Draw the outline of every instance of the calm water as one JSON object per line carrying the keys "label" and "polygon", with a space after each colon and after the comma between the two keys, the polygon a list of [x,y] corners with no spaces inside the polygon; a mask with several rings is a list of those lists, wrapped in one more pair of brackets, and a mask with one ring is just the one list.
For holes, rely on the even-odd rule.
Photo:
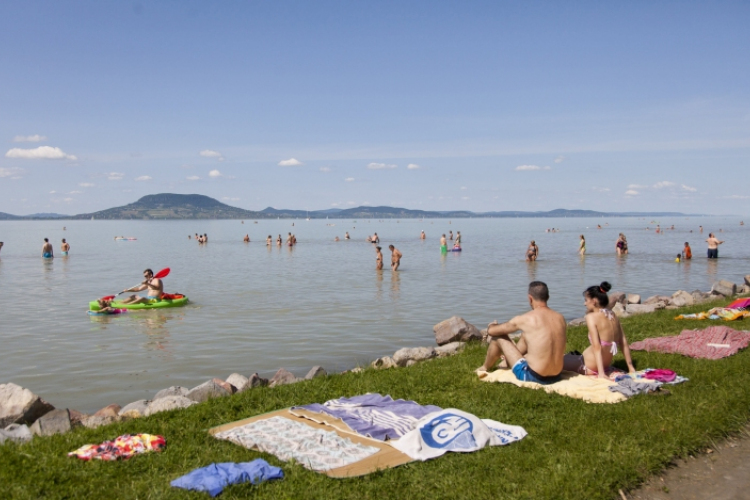
{"label": "calm water", "polygon": [[[677,229],[660,235],[644,230],[650,221],[634,219],[531,219],[396,221],[339,220],[293,221],[130,221],[68,221],[0,222],[0,240],[6,243],[0,254],[0,382],[13,382],[29,388],[55,405],[90,411],[114,402],[121,404],[152,396],[157,390],[172,385],[194,386],[213,376],[225,377],[233,372],[270,376],[281,366],[300,376],[317,363],[331,372],[344,370],[407,346],[433,345],[432,325],[455,314],[481,327],[494,319],[503,320],[527,309],[525,290],[529,281],[539,279],[550,284],[552,305],[569,319],[583,315],[582,289],[606,279],[617,289],[648,295],[695,289],[708,290],[714,280],[724,278],[740,282],[750,267],[750,234],[737,218],[661,218],[662,228],[674,224]],[[92,318],[86,314],[88,301],[139,283],[145,267],[173,269],[165,283],[166,291],[187,293],[191,300],[189,307]],[[387,267],[389,260],[388,244],[394,243],[404,253],[401,272],[375,271],[374,247],[363,240],[375,231],[380,235]],[[43,237],[51,238],[57,254],[61,237],[71,244],[70,256],[44,262],[39,256]],[[450,230],[462,232],[464,252],[440,255],[438,237]],[[294,231],[300,243],[294,249],[265,246],[265,236]],[[719,261],[705,260],[705,237],[723,227]],[[626,233],[632,254],[622,259],[614,256],[614,244],[619,231]],[[686,240],[691,242],[696,260],[678,265],[672,262]],[[540,260],[532,265],[522,260],[530,239],[540,246]],[[578,235],[586,234],[588,253],[584,260],[577,256]],[[186,235],[208,232],[210,243],[200,246]],[[139,238],[132,242],[113,241],[115,234]],[[348,230],[353,240],[333,242]],[[422,228],[427,232],[427,241],[417,239]],[[241,241],[246,232],[253,240],[248,245]],[[560,233],[545,233],[552,226],[561,228]]]}

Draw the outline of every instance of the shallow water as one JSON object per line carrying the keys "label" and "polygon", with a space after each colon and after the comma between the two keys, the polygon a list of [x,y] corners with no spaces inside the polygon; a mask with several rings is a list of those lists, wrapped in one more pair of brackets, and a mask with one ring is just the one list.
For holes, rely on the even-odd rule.
{"label": "shallow water", "polygon": [[[344,370],[407,346],[434,345],[433,324],[457,314],[481,328],[493,320],[502,321],[528,309],[525,291],[529,281],[542,279],[551,287],[551,306],[570,319],[583,315],[582,290],[607,279],[615,289],[649,295],[708,288],[719,278],[741,283],[750,266],[750,235],[737,218],[660,218],[662,228],[675,224],[677,229],[658,235],[645,229],[650,220],[613,218],[609,219],[491,219],[371,221],[333,220],[286,220],[241,221],[66,221],[0,222],[0,240],[6,243],[0,254],[0,383],[13,382],[28,388],[58,406],[92,411],[111,403],[123,404],[152,396],[157,390],[172,385],[194,386],[214,376],[225,377],[233,372],[271,376],[281,366],[302,377],[311,366],[319,364],[331,372]],[[91,317],[86,314],[89,301],[139,283],[145,267],[172,269],[164,284],[167,292],[183,292],[192,300],[186,308],[126,313],[120,316]],[[71,243],[71,255],[44,262],[39,256],[43,237],[49,237],[57,249],[63,236]],[[461,230],[464,252],[441,255],[438,240],[441,232]],[[265,247],[265,236],[294,231],[300,243],[294,248]],[[705,237],[723,227],[719,261],[705,260]],[[364,238],[375,231],[380,235],[387,270],[375,272],[375,250]],[[391,242],[404,253],[401,272],[392,273],[388,268]],[[631,254],[621,259],[614,256],[614,243],[620,231],[627,235]],[[686,240],[693,245],[694,261],[678,264],[672,262]],[[530,264],[522,260],[531,238],[540,246],[540,261]],[[577,255],[578,235],[586,234],[588,254],[583,260]],[[200,246],[186,235],[208,232],[210,243]],[[135,236],[137,241],[113,241],[114,235]],[[427,241],[417,239],[422,228],[427,232]],[[552,226],[561,228],[559,233],[545,233]],[[353,240],[342,241],[347,229]],[[247,232],[253,242],[241,242]],[[698,225],[706,227],[703,235],[698,234]]]}

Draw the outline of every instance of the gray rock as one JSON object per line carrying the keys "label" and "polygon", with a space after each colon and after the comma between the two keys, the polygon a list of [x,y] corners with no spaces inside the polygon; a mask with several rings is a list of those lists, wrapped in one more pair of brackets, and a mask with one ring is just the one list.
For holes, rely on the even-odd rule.
{"label": "gray rock", "polygon": [[394,353],[393,359],[398,366],[407,366],[407,362],[410,360],[417,362],[433,358],[437,355],[434,348],[430,347],[417,347],[415,348],[403,348]]}
{"label": "gray rock", "polygon": [[445,357],[454,355],[458,353],[464,349],[466,344],[462,342],[453,342],[433,349],[438,357]]}
{"label": "gray rock", "polygon": [[276,373],[269,382],[269,387],[274,387],[293,383],[297,382],[297,378],[290,372],[283,368],[280,368]]}
{"label": "gray rock", "polygon": [[737,289],[737,293],[740,294],[744,295],[750,293],[750,285],[742,284],[744,285],[739,285]]}
{"label": "gray rock", "polygon": [[[572,320],[568,322],[568,326],[572,326],[573,327],[582,325],[586,323],[586,318],[584,317],[580,317],[582,318],[577,318]],[[622,307],[622,305],[618,303],[619,306]]]}
{"label": "gray rock", "polygon": [[616,303],[619,303],[625,306],[627,302],[627,296],[625,292],[615,291],[608,294],[609,301],[609,305],[612,305]]}
{"label": "gray rock", "polygon": [[71,425],[75,428],[83,425],[83,419],[89,417],[89,415],[78,411],[73,409],[69,409],[69,413],[71,422]]}
{"label": "gray rock", "polygon": [[750,286],[750,275],[746,275],[744,278],[744,281],[745,285]]}
{"label": "gray rock", "polygon": [[247,385],[246,384],[246,389],[258,387],[263,387],[269,385],[269,380],[265,378],[260,377],[258,373],[254,373],[249,377]]}
{"label": "gray rock", "polygon": [[364,372],[364,368],[363,368],[359,366],[354,368],[349,372],[354,373],[360,373]]}
{"label": "gray rock", "polygon": [[705,293],[698,290],[691,292],[691,294],[694,300],[694,304],[701,304],[707,302],[711,300],[711,294],[709,293]]}
{"label": "gray rock", "polygon": [[726,280],[721,280],[713,284],[712,293],[722,295],[726,297],[730,297],[737,294],[737,285],[733,283]]}
{"label": "gray rock", "polygon": [[24,424],[10,424],[4,429],[0,429],[0,445],[7,441],[11,441],[19,443],[30,442],[33,436],[28,426]]}
{"label": "gray rock", "polygon": [[184,387],[178,386],[171,386],[171,387],[161,390],[157,392],[153,399],[154,400],[160,399],[165,397],[174,396],[185,396],[189,393],[189,389]]}
{"label": "gray rock", "polygon": [[122,419],[120,416],[105,415],[105,416],[98,415],[94,415],[85,417],[82,421],[82,425],[87,428],[94,429],[102,426],[107,425],[118,422]]}
{"label": "gray rock", "polygon": [[626,308],[626,312],[629,314],[639,314],[650,313],[654,312],[657,308],[656,304],[629,304]]}
{"label": "gray rock", "polygon": [[[666,296],[656,295],[657,296],[652,296],[648,298],[644,301],[641,303],[644,305],[648,305],[657,304],[660,302],[664,304],[664,306],[671,301],[671,297]],[[662,308],[664,307],[659,307]]]}
{"label": "gray rock", "polygon": [[157,399],[151,402],[145,412],[145,416],[149,416],[160,412],[186,408],[199,403],[186,397],[177,395],[173,395]]}
{"label": "gray rock", "polygon": [[140,400],[131,403],[122,408],[118,414],[119,416],[127,418],[140,418],[146,415],[146,411],[148,408],[151,401],[145,400]]}
{"label": "gray rock", "polygon": [[695,299],[694,301],[693,295],[685,291],[678,291],[673,294],[670,304],[674,306],[681,307],[689,306],[695,304]]}
{"label": "gray rock", "polygon": [[121,409],[121,405],[113,404],[101,409],[94,414],[94,416],[101,417],[117,417]]}
{"label": "gray rock", "polygon": [[315,366],[304,376],[305,380],[310,380],[314,378],[327,376],[327,373],[325,369],[324,369],[320,366]]}
{"label": "gray rock", "polygon": [[30,428],[31,434],[42,436],[48,436],[65,433],[71,430],[72,426],[68,409],[56,409],[47,413],[35,421]]}
{"label": "gray rock", "polygon": [[680,306],[674,305],[675,304],[670,304],[665,307],[666,310],[674,310],[679,309]]}
{"label": "gray rock", "polygon": [[623,317],[625,313],[626,315],[626,310],[624,306],[620,303],[616,303],[611,309],[616,316],[619,317]]}
{"label": "gray rock", "polygon": [[433,328],[437,345],[443,345],[451,342],[458,341],[482,340],[482,335],[479,329],[458,316],[454,316],[437,324]]}
{"label": "gray rock", "polygon": [[398,366],[391,356],[387,356],[376,359],[376,360],[372,362],[371,366],[376,369],[386,369]]}
{"label": "gray rock", "polygon": [[27,389],[12,383],[0,384],[0,429],[12,423],[26,424],[30,424],[50,411],[54,410],[54,406],[48,403]]}
{"label": "gray rock", "polygon": [[638,294],[627,294],[627,299],[626,299],[628,304],[640,304],[641,302],[641,296]]}
{"label": "gray rock", "polygon": [[212,379],[191,389],[185,396],[186,398],[196,402],[203,402],[214,398],[228,396],[233,393],[221,385],[217,383],[216,379]]}
{"label": "gray rock", "polygon": [[413,365],[417,364],[417,361],[412,359],[408,359],[410,360],[407,360],[404,366],[407,367],[413,366]]}
{"label": "gray rock", "polygon": [[227,377],[226,382],[230,384],[235,388],[235,392],[242,392],[247,389],[248,378],[243,375],[236,373],[234,373]]}

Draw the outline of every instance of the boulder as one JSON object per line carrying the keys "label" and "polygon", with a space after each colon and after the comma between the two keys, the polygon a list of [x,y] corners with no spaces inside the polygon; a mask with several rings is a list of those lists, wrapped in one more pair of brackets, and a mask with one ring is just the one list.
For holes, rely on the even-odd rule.
{"label": "boulder", "polygon": [[622,317],[626,314],[626,310],[624,306],[620,303],[616,303],[611,309],[614,314],[618,317]]}
{"label": "boulder", "polygon": [[119,416],[126,418],[140,418],[146,415],[146,411],[148,408],[151,401],[145,400],[140,400],[131,403],[122,408],[119,412]]}
{"label": "boulder", "polygon": [[363,368],[359,366],[357,367],[356,367],[349,371],[352,373],[360,373],[364,372],[364,368]]}
{"label": "boulder", "polygon": [[482,340],[482,335],[479,329],[458,316],[454,316],[437,324],[433,328],[437,345],[443,345],[451,342],[458,341],[466,342],[472,340]]}
{"label": "boulder", "polygon": [[750,293],[750,286],[745,284],[741,285],[739,285],[737,289],[737,293],[740,294],[744,295]]}
{"label": "boulder", "polygon": [[184,397],[190,400],[200,403],[214,398],[228,396],[232,394],[231,390],[227,390],[224,386],[217,383],[217,379],[212,379],[191,389]]}
{"label": "boulder", "polygon": [[460,342],[453,342],[448,344],[434,348],[437,357],[445,357],[454,355],[458,353],[465,348],[466,343]]}
{"label": "boulder", "polygon": [[320,366],[314,366],[306,375],[304,378],[306,380],[310,380],[314,378],[327,376],[327,373],[325,369],[324,369]]}
{"label": "boulder", "polygon": [[260,377],[258,373],[254,373],[248,378],[248,382],[245,389],[267,386],[269,384],[269,380],[265,378]]}
{"label": "boulder", "polygon": [[83,425],[83,420],[89,416],[89,415],[78,411],[73,409],[69,409],[71,424],[73,427],[77,427]]}
{"label": "boulder", "polygon": [[235,387],[229,383],[219,378],[213,378],[212,381],[216,384],[222,387],[226,390],[231,394],[234,394],[236,391],[236,387]]}
{"label": "boulder", "polygon": [[417,347],[415,348],[403,348],[394,353],[393,359],[398,366],[408,366],[407,363],[410,360],[417,362],[433,358],[437,355],[435,349],[431,347]]}
{"label": "boulder", "polygon": [[702,292],[700,290],[696,290],[691,293],[694,301],[694,304],[701,304],[707,302],[711,300],[711,294]]}
{"label": "boulder", "polygon": [[170,396],[186,396],[190,390],[186,388],[179,386],[171,386],[171,387],[161,390],[154,396],[153,400],[155,400]]}
{"label": "boulder", "polygon": [[391,356],[386,356],[377,359],[371,363],[371,366],[376,369],[386,369],[398,366]]}
{"label": "boulder", "polygon": [[157,399],[151,402],[145,412],[144,416],[148,416],[165,411],[187,408],[198,403],[186,397],[177,395],[173,395]]}
{"label": "boulder", "polygon": [[627,299],[626,299],[628,304],[640,304],[641,302],[641,296],[638,294],[627,294]]}
{"label": "boulder", "polygon": [[121,406],[116,404],[112,404],[105,407],[96,412],[93,416],[102,417],[118,417],[119,413],[122,408]]}
{"label": "boulder", "polygon": [[30,428],[31,434],[42,436],[48,436],[65,433],[71,430],[72,426],[68,409],[55,409],[47,413],[35,421]]}
{"label": "boulder", "polygon": [[681,307],[689,306],[695,304],[695,299],[694,301],[693,295],[685,291],[678,291],[673,294],[670,304],[674,306]]}
{"label": "boulder", "polygon": [[745,285],[750,286],[750,275],[746,275],[744,278],[744,281]]}
{"label": "boulder", "polygon": [[[582,325],[586,323],[586,318],[584,317],[580,317],[582,318],[577,318],[572,320],[568,322],[568,326],[569,326],[573,327]],[[621,305],[619,306],[622,307],[622,305],[618,303],[617,305]]]}
{"label": "boulder", "polygon": [[54,410],[54,406],[48,403],[27,389],[12,383],[0,384],[0,428],[3,428],[12,423],[26,424],[30,424],[50,411]]}
{"label": "boulder", "polygon": [[679,309],[679,306],[672,304],[670,304],[664,307],[666,308],[664,309],[669,310],[674,310]]}
{"label": "boulder", "polygon": [[247,389],[248,378],[243,375],[236,373],[234,373],[227,377],[226,382],[230,384],[235,388],[235,392],[242,392]]}
{"label": "boulder", "polygon": [[[671,297],[658,295],[657,295],[647,298],[644,302],[643,300],[642,304],[647,305],[657,304],[661,302],[665,305],[671,301]],[[662,308],[664,307],[659,307]]]}
{"label": "boulder", "polygon": [[[657,308],[657,304],[629,304],[626,308],[626,312],[629,314],[641,314],[650,313],[654,312]],[[663,308],[664,306],[660,307]]]}
{"label": "boulder", "polygon": [[624,306],[627,302],[627,295],[623,292],[616,291],[608,294],[609,302],[610,306],[616,303],[620,303]]}
{"label": "boulder", "polygon": [[19,443],[29,442],[33,436],[28,426],[24,424],[10,424],[4,429],[0,429],[0,445],[7,441],[11,441]]}
{"label": "boulder", "polygon": [[413,366],[413,365],[417,364],[417,361],[412,359],[408,359],[410,360],[407,360],[404,366],[407,367]]}
{"label": "boulder", "polygon": [[99,416],[95,414],[87,417],[82,420],[82,425],[87,428],[94,429],[102,426],[107,425],[118,422],[123,418],[118,415],[113,415]]}
{"label": "boulder", "polygon": [[730,297],[737,294],[737,285],[733,283],[726,280],[721,280],[713,284],[712,293],[728,297]]}
{"label": "boulder", "polygon": [[283,385],[294,383],[297,381],[297,378],[290,372],[283,368],[280,368],[276,373],[269,382],[269,387],[273,387]]}

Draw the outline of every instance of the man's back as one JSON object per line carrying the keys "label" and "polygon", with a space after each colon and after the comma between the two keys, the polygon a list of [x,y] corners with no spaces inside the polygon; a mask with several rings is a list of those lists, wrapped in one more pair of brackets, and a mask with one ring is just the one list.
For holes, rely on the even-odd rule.
{"label": "man's back", "polygon": [[542,376],[556,376],[562,371],[564,353],[566,345],[566,322],[562,315],[547,307],[539,307],[512,320],[523,332],[523,338],[526,343],[527,349],[525,357],[530,367]]}

